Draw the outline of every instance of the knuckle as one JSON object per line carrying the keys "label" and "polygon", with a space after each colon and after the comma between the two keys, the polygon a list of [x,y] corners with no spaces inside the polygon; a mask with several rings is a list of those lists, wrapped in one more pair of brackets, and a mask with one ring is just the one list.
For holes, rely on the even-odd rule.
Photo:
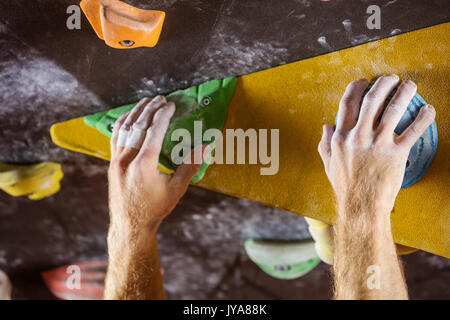
{"label": "knuckle", "polygon": [[389,106],[388,110],[390,111],[388,112],[399,113],[403,108],[403,106],[402,105],[397,102],[399,101],[396,101],[392,102]]}
{"label": "knuckle", "polygon": [[373,141],[372,146],[372,147],[374,150],[379,151],[384,150],[387,144],[388,140],[387,138],[386,140],[386,136],[382,135],[377,135]]}
{"label": "knuckle", "polygon": [[354,131],[351,135],[350,139],[349,140],[350,144],[356,146],[362,146],[366,144],[366,137],[359,131]]}
{"label": "knuckle", "polygon": [[127,118],[123,124],[120,129],[127,130],[125,131],[130,131],[132,126],[133,122],[131,119]]}
{"label": "knuckle", "polygon": [[119,156],[115,161],[115,165],[118,169],[123,170],[127,169],[129,162],[128,157],[121,155],[123,156]]}
{"label": "knuckle", "polygon": [[435,116],[436,112],[434,109],[435,108],[428,107],[424,108],[423,109],[422,114],[423,112],[423,117],[424,117],[426,121],[432,121]]}
{"label": "knuckle", "polygon": [[323,150],[324,152],[322,143],[319,143],[318,147],[317,148],[318,152],[322,157],[323,154]]}
{"label": "knuckle", "polygon": [[340,147],[344,145],[345,141],[345,139],[344,138],[340,132],[336,132],[333,136],[331,140],[331,145],[335,147]]}
{"label": "knuckle", "polygon": [[418,128],[415,126],[411,126],[409,129],[410,135],[413,136],[418,136],[420,134]]}
{"label": "knuckle", "polygon": [[369,91],[364,98],[364,102],[367,104],[371,104],[377,101],[378,99],[378,95],[377,93],[373,91]]}
{"label": "knuckle", "polygon": [[323,140],[321,140],[318,144],[317,149],[318,147],[319,153],[320,151],[323,147]]}
{"label": "knuckle", "polygon": [[111,176],[121,176],[126,171],[127,167],[128,166],[123,163],[119,163],[121,162],[117,159],[113,161],[111,161],[108,171],[108,175]]}
{"label": "knuckle", "polygon": [[390,127],[389,124],[391,121],[389,120],[385,121],[387,120],[383,119],[384,120],[379,123],[377,129],[376,127],[376,132],[380,134],[381,134]]}
{"label": "knuckle", "polygon": [[117,124],[120,124],[124,122],[124,121],[128,116],[130,112],[127,112],[123,114],[114,122],[113,128],[113,132],[115,129],[117,132],[119,125]]}
{"label": "knuckle", "polygon": [[341,99],[339,104],[340,108],[346,107],[346,106],[351,104],[355,102],[355,98],[354,95],[349,94],[345,94]]}
{"label": "knuckle", "polygon": [[137,121],[132,125],[132,129],[134,130],[141,131],[146,130],[146,124],[143,120],[139,120]]}

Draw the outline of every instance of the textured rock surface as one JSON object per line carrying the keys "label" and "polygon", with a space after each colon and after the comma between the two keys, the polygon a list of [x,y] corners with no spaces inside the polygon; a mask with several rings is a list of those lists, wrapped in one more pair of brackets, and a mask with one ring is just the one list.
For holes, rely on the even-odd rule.
{"label": "textured rock surface", "polygon": [[[108,48],[95,35],[84,17],[81,30],[70,31],[65,28],[66,10],[73,0],[35,1],[16,0],[0,2],[0,161],[8,162],[60,161],[66,176],[62,181],[62,191],[53,197],[37,202],[0,193],[0,267],[10,275],[15,289],[12,295],[17,298],[53,298],[40,280],[39,273],[45,269],[82,260],[106,256],[106,232],[108,223],[106,175],[107,162],[61,149],[51,143],[48,130],[53,123],[134,101],[144,96],[168,92],[212,79],[244,74],[317,55],[448,20],[448,5],[446,0],[420,1],[371,1],[383,8],[383,26],[381,30],[367,30],[364,20],[367,1],[335,1],[327,2],[302,0],[276,1],[190,1],[125,1],[140,7],[166,10],[168,16],[157,48],[121,51]],[[246,258],[241,244],[246,237],[278,238],[304,238],[307,234],[303,218],[242,199],[237,199],[192,187],[175,211],[162,226],[160,234],[160,251],[169,298],[329,298],[328,267],[322,264],[309,274],[299,280],[283,281],[271,279]],[[416,253],[406,258],[406,273],[413,298],[450,298],[450,265],[446,259],[424,253]]]}

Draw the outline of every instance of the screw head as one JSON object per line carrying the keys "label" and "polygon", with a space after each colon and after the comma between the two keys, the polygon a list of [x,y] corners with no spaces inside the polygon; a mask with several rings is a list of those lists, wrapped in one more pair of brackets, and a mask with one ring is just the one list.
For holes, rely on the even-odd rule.
{"label": "screw head", "polygon": [[292,268],[288,265],[276,265],[274,268],[279,271],[287,271],[291,269]]}
{"label": "screw head", "polygon": [[208,106],[211,102],[211,99],[209,97],[205,97],[204,99],[203,97],[202,103],[204,106]]}
{"label": "screw head", "polygon": [[134,41],[130,40],[123,40],[119,42],[122,46],[129,47],[133,46],[135,43]]}

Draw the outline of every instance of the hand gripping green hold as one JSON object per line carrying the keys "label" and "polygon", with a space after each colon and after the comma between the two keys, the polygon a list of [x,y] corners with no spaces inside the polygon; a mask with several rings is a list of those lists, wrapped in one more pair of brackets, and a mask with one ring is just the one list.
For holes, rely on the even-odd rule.
{"label": "hand gripping green hold", "polygon": [[[203,140],[203,133],[208,129],[214,128],[222,131],[227,116],[228,106],[234,92],[237,80],[235,77],[230,77],[220,80],[215,80],[208,82],[182,90],[175,91],[166,96],[166,99],[175,103],[176,109],[164,139],[159,159],[159,165],[167,169],[176,171],[177,165],[172,162],[171,157],[172,148],[180,142],[171,140],[172,133],[177,129],[184,129],[188,130],[191,136],[191,150],[201,143],[210,145],[212,154],[215,147],[215,141],[207,141]],[[103,112],[85,116],[84,121],[87,125],[96,129],[106,136],[111,137],[114,123],[121,115],[131,110],[137,104],[129,104]],[[194,121],[202,121],[202,141],[194,141]],[[195,183],[202,179],[209,164],[204,161],[201,167],[192,180]]]}

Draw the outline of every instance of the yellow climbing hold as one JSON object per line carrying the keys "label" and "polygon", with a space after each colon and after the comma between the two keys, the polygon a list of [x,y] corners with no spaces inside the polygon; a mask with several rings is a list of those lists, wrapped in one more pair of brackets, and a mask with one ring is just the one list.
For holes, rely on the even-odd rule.
{"label": "yellow climbing hold", "polygon": [[315,242],[315,248],[318,255],[321,260],[329,265],[333,265],[334,259],[334,241],[333,237],[332,226],[325,223],[321,221],[314,219],[305,217],[309,227],[309,231]]}
{"label": "yellow climbing hold", "polygon": [[[325,223],[321,221],[314,219],[305,217],[305,219],[308,224],[308,229],[311,235],[315,242],[315,248],[318,255],[321,260],[327,264],[333,265],[334,261],[334,239],[333,226]],[[400,244],[396,244],[397,253],[400,255],[406,255],[417,251],[417,249],[406,246]]]}
{"label": "yellow climbing hold", "polygon": [[59,191],[60,187],[60,183],[59,183],[63,176],[60,163],[52,162],[44,162],[34,165],[20,165],[0,163],[0,189],[1,189],[12,196],[28,196],[29,199],[34,200],[39,200],[54,194]]}

